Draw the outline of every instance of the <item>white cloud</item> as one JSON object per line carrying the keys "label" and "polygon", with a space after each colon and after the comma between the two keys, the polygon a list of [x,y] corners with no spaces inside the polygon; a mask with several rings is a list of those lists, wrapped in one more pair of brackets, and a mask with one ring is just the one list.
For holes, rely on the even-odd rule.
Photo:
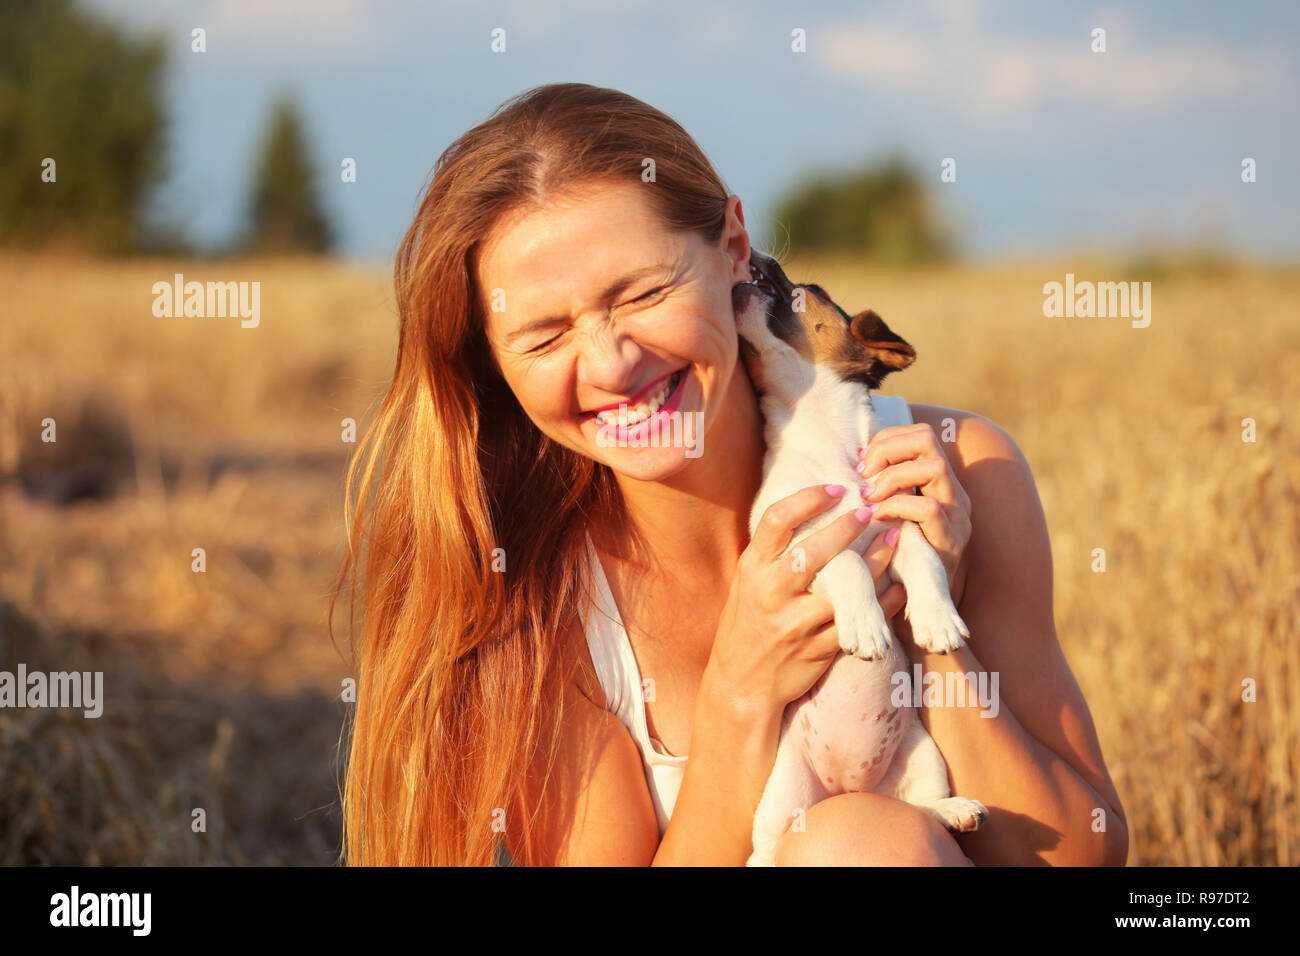
{"label": "white cloud", "polygon": [[[1099,10],[1070,34],[1017,34],[997,31],[986,22],[975,5],[938,0],[929,4],[909,6],[896,13],[863,15],[846,21],[822,24],[810,38],[810,54],[827,74],[868,85],[874,93],[891,92],[950,106],[979,120],[1007,117],[1049,101],[1070,101],[1130,112],[1165,107],[1176,102],[1293,96],[1298,86],[1294,59],[1278,46],[1245,52],[1230,51],[1212,35],[1183,35],[1151,42],[1142,38],[1127,10]],[[1093,26],[1107,29],[1107,53],[1093,53],[1090,48]]]}

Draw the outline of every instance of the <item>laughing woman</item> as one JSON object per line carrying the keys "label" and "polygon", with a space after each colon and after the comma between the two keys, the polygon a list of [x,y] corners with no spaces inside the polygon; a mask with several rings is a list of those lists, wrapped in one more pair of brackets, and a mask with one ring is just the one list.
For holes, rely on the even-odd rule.
{"label": "laughing woman", "polygon": [[[839,651],[830,604],[791,585],[782,556],[798,526],[834,503],[827,486],[813,486],[772,505],[751,541],[747,515],[760,483],[764,446],[757,397],[739,354],[731,288],[749,279],[750,244],[741,208],[690,136],[668,116],[625,94],[582,84],[552,84],[515,97],[442,154],[396,261],[399,347],[393,384],[349,471],[350,553],[339,580],[361,595],[362,624],[353,646],[358,683],[344,793],[344,859],[354,865],[743,864],[749,855],[752,818],[775,756],[783,708],[815,684]],[[909,423],[884,430],[870,443],[862,473],[884,472],[867,498],[877,517],[914,519],[941,557],[972,643],[945,657],[919,651],[899,614],[893,623],[909,655],[928,670],[997,673],[1001,705],[992,719],[975,707],[925,708],[922,720],[946,759],[953,791],[980,800],[991,812],[981,830],[954,837],[922,809],[878,793],[835,794],[808,808],[803,832],[785,834],[778,864],[1124,864],[1128,847],[1124,816],[1085,703],[1054,634],[1050,544],[1033,477],[1015,442],[993,422],[960,410],[912,403]],[[601,440],[604,411],[668,408],[699,424],[692,441],[619,448]],[[860,532],[851,513],[820,531],[808,554],[828,560]],[[881,534],[864,557],[877,579],[890,559],[891,542]],[[897,583],[881,596],[887,616],[905,603]],[[957,439],[941,445],[935,429],[954,419]]]}

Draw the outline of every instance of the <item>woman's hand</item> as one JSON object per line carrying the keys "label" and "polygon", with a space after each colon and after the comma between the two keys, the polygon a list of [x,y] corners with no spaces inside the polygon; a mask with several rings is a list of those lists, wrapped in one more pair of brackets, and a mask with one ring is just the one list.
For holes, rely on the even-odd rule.
{"label": "woman's hand", "polygon": [[[961,572],[961,557],[970,539],[972,527],[970,499],[953,472],[938,436],[929,424],[918,424],[882,428],[859,454],[858,473],[871,480],[860,492],[863,499],[875,508],[875,519],[903,518],[918,523],[926,538],[943,561],[954,606],[960,605],[966,575]],[[913,493],[914,486],[919,488],[920,496]]]}
{"label": "woman's hand", "polygon": [[[832,604],[808,591],[815,575],[835,556],[848,548],[871,519],[862,509],[845,514],[799,542],[802,557],[786,552],[798,527],[837,502],[847,491],[843,486],[819,485],[803,489],[768,506],[741,556],[720,621],[704,676],[754,719],[767,720],[814,685],[840,651]],[[874,580],[883,573],[893,555],[894,547],[885,541],[886,530],[871,543],[864,558]],[[903,604],[903,587],[895,583],[879,597],[886,619],[896,614]]]}

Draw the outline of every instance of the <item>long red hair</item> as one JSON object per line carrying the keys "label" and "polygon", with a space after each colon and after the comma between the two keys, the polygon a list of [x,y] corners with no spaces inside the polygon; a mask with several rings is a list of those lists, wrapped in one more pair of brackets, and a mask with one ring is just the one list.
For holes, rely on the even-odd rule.
{"label": "long red hair", "polygon": [[[349,628],[358,695],[344,734],[349,743],[343,790],[343,860],[352,865],[493,865],[502,835],[521,866],[538,862],[525,796],[525,774],[539,757],[547,778],[578,667],[591,671],[578,617],[590,585],[583,538],[593,520],[624,526],[622,502],[610,468],[555,443],[531,424],[494,365],[484,333],[484,297],[476,282],[477,254],[497,223],[593,183],[635,183],[647,190],[651,206],[670,229],[697,232],[712,244],[722,236],[728,190],[694,140],[672,118],[629,95],[584,83],[542,85],[512,98],[449,146],[439,158],[394,265],[400,341],[392,383],[347,472],[348,550],[329,608],[331,635],[335,602],[350,576]],[[362,596],[360,633],[353,629],[358,589]]]}

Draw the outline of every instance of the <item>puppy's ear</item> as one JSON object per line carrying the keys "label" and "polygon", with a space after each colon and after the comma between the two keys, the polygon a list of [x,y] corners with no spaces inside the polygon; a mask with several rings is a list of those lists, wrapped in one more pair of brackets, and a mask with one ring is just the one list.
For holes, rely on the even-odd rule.
{"label": "puppy's ear", "polygon": [[852,317],[850,321],[850,330],[853,338],[859,341],[878,367],[876,371],[879,377],[907,367],[916,359],[916,353],[912,346],[891,330],[875,312],[868,309]]}

